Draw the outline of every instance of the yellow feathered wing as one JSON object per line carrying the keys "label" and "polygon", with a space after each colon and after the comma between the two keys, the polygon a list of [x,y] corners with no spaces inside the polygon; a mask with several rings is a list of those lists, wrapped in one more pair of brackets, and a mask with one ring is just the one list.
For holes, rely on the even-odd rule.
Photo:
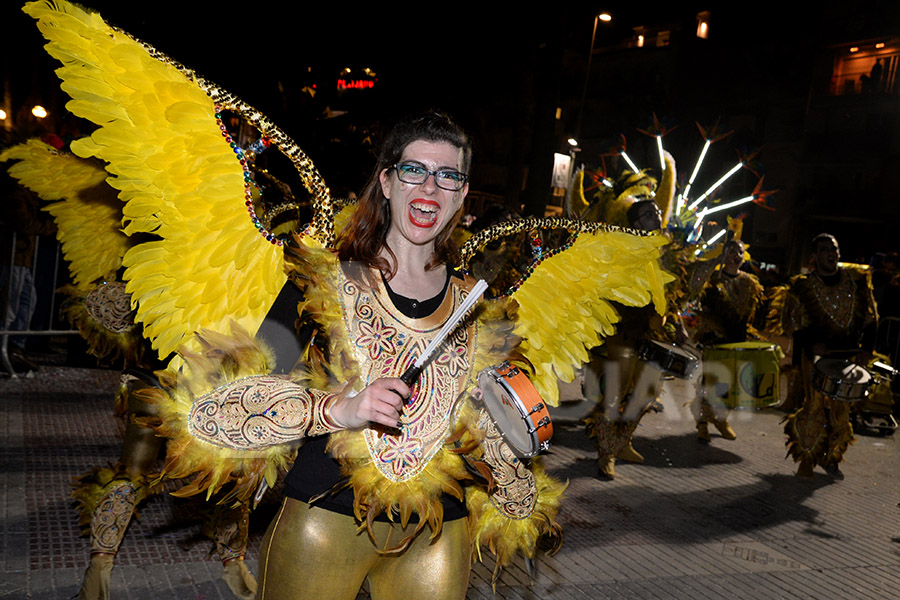
{"label": "yellow feathered wing", "polygon": [[100,16],[65,2],[31,2],[23,10],[37,20],[40,31],[49,41],[45,49],[64,64],[57,72],[63,81],[62,87],[72,98],[66,108],[100,126],[91,136],[72,145],[73,152],[82,157],[97,157],[107,162],[108,181],[124,203],[125,233],[151,233],[161,238],[135,246],[123,258],[128,289],[138,308],[136,319],[162,358],[191,340],[191,333],[204,329],[227,331],[230,320],[255,333],[286,279],[281,248],[262,237],[249,216],[244,201],[244,171],[235,150],[226,142],[216,117],[215,102],[191,75],[131,37],[108,26]]}
{"label": "yellow feathered wing", "polygon": [[131,242],[120,230],[122,204],[105,181],[108,175],[101,164],[95,161],[87,161],[67,153],[61,152],[39,140],[33,139],[3,151],[0,161],[19,160],[7,172],[44,200],[53,202],[42,209],[52,214],[57,227],[57,236],[62,246],[63,255],[68,262],[77,289],[82,292],[90,292],[96,279],[111,280],[122,263],[122,259]]}
{"label": "yellow feathered wing", "polygon": [[663,315],[666,305],[663,286],[674,278],[662,270],[659,264],[659,249],[668,242],[663,235],[640,236],[620,231],[599,231],[595,233],[581,233],[571,247],[540,262],[529,277],[512,296],[519,305],[515,332],[524,339],[519,349],[534,367],[532,382],[545,401],[552,405],[558,405],[558,379],[568,383],[574,379],[575,369],[588,360],[588,349],[601,344],[603,338],[613,334],[619,317],[611,302],[629,306],[643,306],[652,302],[657,312]]}

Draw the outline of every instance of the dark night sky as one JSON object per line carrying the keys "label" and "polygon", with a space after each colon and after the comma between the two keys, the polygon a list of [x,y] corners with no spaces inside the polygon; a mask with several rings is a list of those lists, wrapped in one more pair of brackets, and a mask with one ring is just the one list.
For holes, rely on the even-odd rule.
{"label": "dark night sky", "polygon": [[[809,85],[809,67],[786,57],[813,52],[834,40],[845,41],[872,29],[874,8],[900,4],[875,0],[865,3],[867,10],[847,2],[828,0],[816,4],[812,12],[786,2],[589,2],[564,7],[547,3],[530,11],[517,4],[510,10],[486,2],[382,7],[370,3],[356,10],[336,3],[286,3],[261,0],[245,3],[253,9],[224,10],[221,3],[167,0],[139,3],[116,0],[87,0],[83,3],[100,11],[104,18],[201,73],[270,116],[305,148],[316,150],[314,136],[330,136],[327,125],[316,131],[308,125],[321,116],[340,67],[370,67],[379,74],[378,88],[351,106],[361,121],[403,114],[412,109],[435,105],[455,114],[473,134],[498,122],[511,121],[534,69],[534,56],[546,43],[561,46],[564,72],[558,83],[561,102],[578,100],[593,20],[596,9],[608,9],[614,16],[613,24],[599,26],[597,47],[628,37],[632,26],[672,22],[690,32],[697,11],[712,10],[713,68],[692,74],[694,82],[677,81],[684,89],[666,89],[666,96],[648,98],[649,109],[638,107],[645,122],[651,110],[689,124],[697,117],[682,110],[694,106],[688,101],[666,107],[666,101],[701,89],[705,100],[726,112],[730,101],[767,103],[772,92],[795,87],[797,96],[805,96]],[[57,64],[41,50],[42,40],[32,20],[17,9],[17,2],[6,0],[0,9],[4,29],[0,49],[6,70],[11,73],[13,100],[19,103],[36,82],[40,95],[57,94],[59,107],[65,99],[52,72]],[[624,130],[647,125],[615,110],[602,113],[605,119]],[[319,94],[313,102],[299,90],[309,82],[319,83]],[[844,37],[830,38],[828,20],[845,27]],[[882,29],[896,34],[898,21],[880,18]],[[617,89],[601,86],[597,94],[615,98]]]}
{"label": "dark night sky", "polygon": [[[515,75],[529,49],[555,35],[567,43],[588,49],[593,14],[590,7],[568,8],[565,14],[554,12],[551,6],[542,7],[543,12],[487,7],[490,3],[447,4],[439,8],[426,6],[375,8],[373,3],[351,11],[345,4],[335,11],[323,7],[332,3],[295,3],[292,11],[285,3],[262,0],[245,3],[254,10],[223,10],[220,3],[164,0],[142,3],[107,0],[88,0],[82,4],[98,9],[105,19],[153,45],[263,109],[272,80],[290,81],[301,78],[310,65],[316,72],[333,73],[346,65],[354,68],[371,67],[379,73],[395,102],[411,104],[459,104],[480,96],[504,94],[510,77]],[[15,2],[5,1],[0,12],[6,31],[2,43],[3,54],[28,71],[51,68],[53,63],[33,59],[41,40],[30,18],[18,11]],[[619,2],[617,25],[628,30],[634,19],[660,18],[666,13],[645,9],[635,16],[634,3]],[[690,10],[683,4],[678,12],[690,15]]]}
{"label": "dark night sky", "polygon": [[[180,0],[157,0],[142,3],[117,0],[86,0],[83,4],[99,10],[107,21],[150,43],[268,113],[277,81],[289,86],[303,82],[310,66],[319,77],[331,79],[340,68],[374,68],[379,75],[384,101],[403,111],[405,106],[440,105],[451,109],[480,101],[513,96],[533,50],[548,42],[560,44],[575,55],[586,55],[594,15],[599,8],[612,12],[613,24],[600,24],[597,46],[628,36],[633,26],[673,21],[689,28],[698,10],[713,10],[713,35],[727,27],[734,52],[754,53],[777,39],[801,48],[821,44],[819,20],[843,6],[853,18],[837,19],[845,25],[865,21],[866,11],[832,0],[817,3],[811,12],[784,2],[645,2],[621,1],[577,3],[564,7],[546,2],[531,10],[517,4],[480,2],[398,5],[387,8],[372,2],[353,9],[343,3],[279,2],[256,0],[245,3],[248,9],[223,10],[221,3]],[[4,29],[0,47],[6,68],[15,75],[14,94],[19,81],[42,76],[54,66],[40,51],[41,39],[31,19],[19,11],[15,0],[3,0],[0,16]],[[873,6],[885,4],[878,0],[865,3]]]}

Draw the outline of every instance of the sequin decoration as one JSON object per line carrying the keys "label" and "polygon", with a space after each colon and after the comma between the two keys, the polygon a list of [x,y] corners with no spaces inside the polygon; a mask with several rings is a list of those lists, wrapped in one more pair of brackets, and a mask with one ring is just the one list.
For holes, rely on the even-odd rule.
{"label": "sequin decoration", "polygon": [[90,316],[98,323],[106,329],[117,334],[129,331],[134,327],[134,321],[135,311],[131,309],[131,294],[127,293],[125,282],[105,282],[92,290],[85,298],[85,308]]}
{"label": "sequin decoration", "polygon": [[[438,349],[434,359],[427,363],[413,389],[402,414],[400,431],[387,432],[378,428],[366,428],[364,435],[371,460],[384,477],[395,482],[410,480],[423,471],[434,455],[442,448],[450,430],[450,418],[470,371],[475,342],[475,324],[469,324],[457,328]],[[442,305],[429,317],[414,319],[399,315],[377,277],[379,288],[371,293],[343,275],[340,290],[343,318],[358,364],[363,366],[363,376],[366,383],[385,377],[399,377],[423,351],[456,307],[464,301],[467,291],[456,280],[452,280]]]}

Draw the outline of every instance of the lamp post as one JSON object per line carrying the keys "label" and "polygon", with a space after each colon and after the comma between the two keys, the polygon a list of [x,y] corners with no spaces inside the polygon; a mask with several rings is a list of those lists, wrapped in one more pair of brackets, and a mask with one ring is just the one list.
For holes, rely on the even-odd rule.
{"label": "lamp post", "polygon": [[575,128],[574,139],[580,140],[580,132],[584,108],[588,87],[592,62],[593,49],[595,41],[597,28],[600,21],[609,22],[613,19],[610,14],[604,12],[595,15],[593,25],[591,41],[589,50],[586,70],[582,95],[578,110],[578,115]]}

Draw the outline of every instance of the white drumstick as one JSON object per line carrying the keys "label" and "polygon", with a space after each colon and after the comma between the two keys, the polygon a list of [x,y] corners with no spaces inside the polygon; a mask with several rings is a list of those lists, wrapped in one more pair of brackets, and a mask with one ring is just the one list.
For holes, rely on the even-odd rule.
{"label": "white drumstick", "polygon": [[411,385],[418,377],[424,364],[450,333],[465,316],[468,311],[482,296],[488,285],[484,280],[479,280],[472,289],[462,303],[445,323],[435,338],[433,338],[422,354],[400,377],[407,385]]}

